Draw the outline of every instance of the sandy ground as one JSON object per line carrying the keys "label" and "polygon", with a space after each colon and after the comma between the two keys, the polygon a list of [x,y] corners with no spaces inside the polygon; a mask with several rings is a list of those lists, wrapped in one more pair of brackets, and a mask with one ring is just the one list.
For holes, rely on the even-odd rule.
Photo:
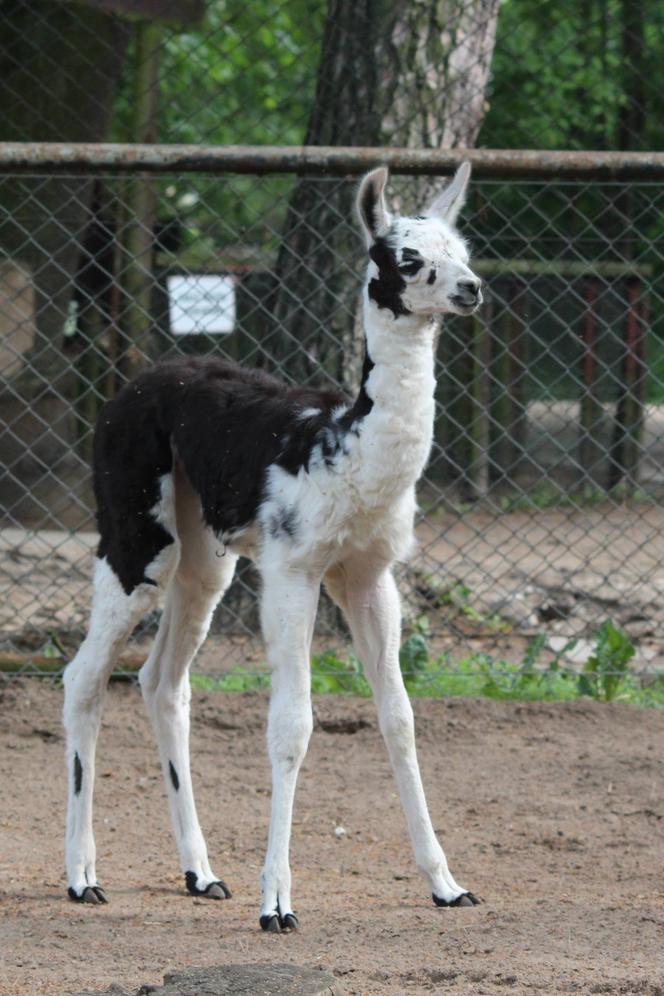
{"label": "sandy ground", "polygon": [[61,996],[115,982],[130,988],[161,981],[164,972],[192,965],[250,962],[290,962],[333,969],[349,993],[388,994],[664,993],[664,713],[621,705],[510,703],[468,700],[415,702],[422,768],[434,820],[457,878],[485,899],[475,910],[434,909],[414,865],[371,702],[334,697],[316,699],[317,726],[300,781],[293,836],[294,902],[302,929],[293,935],[265,936],[258,928],[258,883],[269,809],[269,772],[264,750],[265,695],[195,694],[192,738],[197,800],[215,869],[233,887],[234,899],[220,904],[186,896],[167,824],[165,796],[152,740],[135,686],[112,685],[102,729],[98,769],[96,824],[100,878],[111,899],[108,907],[78,907],[65,899],[62,846],[65,777],[60,726],[61,690],[27,679],[0,689],[0,994]]}

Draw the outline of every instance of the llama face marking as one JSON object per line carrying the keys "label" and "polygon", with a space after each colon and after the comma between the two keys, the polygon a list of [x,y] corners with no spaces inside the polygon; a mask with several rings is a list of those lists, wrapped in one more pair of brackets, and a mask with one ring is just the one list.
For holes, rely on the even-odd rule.
{"label": "llama face marking", "polygon": [[464,315],[472,314],[482,302],[481,281],[468,266],[469,254],[463,239],[445,222],[436,218],[418,219],[403,218],[395,220],[386,242],[393,254],[403,285],[400,296],[402,305],[408,313],[419,315],[454,313]]}
{"label": "llama face marking", "polygon": [[367,243],[371,262],[367,292],[369,298],[378,308],[391,310],[395,318],[408,315],[431,316],[445,313],[472,314],[482,302],[481,281],[468,266],[469,256],[465,242],[453,227],[463,204],[471,169],[467,163],[461,166],[452,180],[431,205],[426,214],[413,218],[394,218],[388,212],[383,195],[388,171],[382,168],[373,171],[364,178],[358,198],[358,212]]}

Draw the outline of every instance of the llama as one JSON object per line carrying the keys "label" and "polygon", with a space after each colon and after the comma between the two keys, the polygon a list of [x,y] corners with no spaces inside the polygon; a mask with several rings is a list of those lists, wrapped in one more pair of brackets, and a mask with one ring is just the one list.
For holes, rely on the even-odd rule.
{"label": "llama", "polygon": [[266,735],[272,768],[271,816],[262,884],[261,928],[275,933],[299,926],[291,904],[289,845],[296,782],[312,730],[310,647],[321,582],[344,613],[376,701],[379,723],[395,775],[417,864],[437,906],[472,906],[478,900],[452,877],[430,821],[415,751],[413,713],[399,669],[400,605],[391,565],[406,556],[413,541],[415,485],[426,464],[432,440],[434,408],[434,357],[438,315],[473,313],[481,302],[480,281],[469,268],[467,248],[454,227],[466,193],[471,167],[465,162],[423,216],[403,218],[390,215],[385,202],[386,168],[374,169],[359,184],[357,211],[370,258],[363,295],[366,355],[358,397],[351,405],[332,392],[291,387],[268,375],[217,359],[186,358],[154,365],[104,406],[97,425],[93,461],[100,536],[89,632],[64,676],[69,790],[66,839],[68,894],[74,902],[107,903],[96,876],[92,813],[95,752],[105,688],[117,657],[140,618],[154,608],[161,588],[166,602],[153,647],[139,675],[141,691],[156,735],[179,856],[189,894],[216,899],[231,897],[227,885],[213,873],[195,807],[189,761],[189,667],[206,634],[214,608],[230,584],[239,555],[254,559],[262,580],[261,623],[273,680]]}

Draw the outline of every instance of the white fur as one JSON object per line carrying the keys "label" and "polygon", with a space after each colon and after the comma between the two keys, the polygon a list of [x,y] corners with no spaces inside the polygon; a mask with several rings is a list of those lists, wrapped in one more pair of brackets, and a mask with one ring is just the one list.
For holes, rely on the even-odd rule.
{"label": "white fur", "polygon": [[[312,729],[309,669],[310,648],[321,580],[345,614],[376,700],[380,725],[392,763],[417,863],[437,897],[450,903],[464,893],[450,873],[429,819],[415,752],[413,716],[399,668],[400,607],[391,567],[412,548],[415,487],[428,458],[433,434],[435,315],[474,308],[480,303],[479,282],[469,268],[467,248],[452,226],[465,196],[469,170],[462,168],[423,219],[393,219],[385,205],[386,170],[375,170],[361,182],[358,211],[369,246],[377,236],[388,238],[397,261],[406,260],[403,249],[417,250],[424,262],[419,272],[406,278],[403,300],[410,313],[398,315],[376,304],[367,289],[378,268],[369,263],[363,301],[367,351],[374,365],[363,388],[373,404],[330,461],[331,446],[314,448],[307,467],[292,475],[276,464],[269,467],[266,491],[256,521],[238,533],[217,538],[203,525],[200,501],[178,465],[161,480],[161,500],[152,512],[174,538],[145,572],[166,590],[166,604],[152,653],[140,673],[141,688],[157,737],[182,870],[195,873],[201,890],[215,881],[195,809],[189,762],[189,665],[206,634],[214,607],[230,583],[239,554],[254,558],[262,578],[261,621],[273,680],[267,738],[273,773],[272,813],[262,880],[262,914],[284,916],[292,911],[289,842],[296,782]],[[67,836],[67,863],[70,885],[78,891],[96,882],[91,821],[95,746],[104,687],[113,664],[138,618],[155,605],[156,587],[143,583],[127,597],[108,565],[98,564],[90,633],[65,675],[70,794]],[[468,280],[477,293],[475,306],[454,304],[461,282]],[[83,790],[73,795],[73,757],[77,751],[83,765]],[[269,528],[287,509],[289,530]],[[300,412],[303,421],[320,415],[316,408]],[[362,199],[372,207],[370,219],[363,217]],[[337,424],[348,408],[342,407],[332,415]],[[174,787],[170,766],[175,768],[180,787]]]}

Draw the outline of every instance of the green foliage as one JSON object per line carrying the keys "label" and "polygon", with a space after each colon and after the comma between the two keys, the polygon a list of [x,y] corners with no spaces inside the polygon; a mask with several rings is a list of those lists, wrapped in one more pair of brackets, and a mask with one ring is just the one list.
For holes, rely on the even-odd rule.
{"label": "green foliage", "polygon": [[[209,0],[203,23],[183,33],[175,27],[165,28],[160,67],[159,141],[170,143],[212,144],[299,145],[304,141],[315,90],[317,69],[326,5],[323,1],[293,0],[280,4],[272,0]],[[185,174],[159,181],[161,218],[177,215],[184,223],[185,249],[201,244],[198,253],[203,266],[213,261],[215,252],[239,242],[245,248],[277,242],[293,177],[271,177],[268,183],[254,176],[214,177]],[[130,48],[114,110],[113,141],[131,141],[132,137],[134,55]]]}
{"label": "green foliage", "polygon": [[48,639],[40,650],[41,655],[48,659],[61,660],[66,660],[68,656],[67,652],[62,643],[57,633],[50,630]]}
{"label": "green foliage", "polygon": [[[540,700],[557,701],[572,700],[584,695],[606,702],[619,699],[633,704],[664,707],[664,675],[653,676],[647,684],[641,684],[627,669],[635,651],[630,639],[608,619],[596,632],[596,651],[581,674],[561,663],[562,658],[574,647],[576,641],[570,640],[560,652],[543,664],[541,659],[546,650],[546,636],[540,633],[529,644],[520,663],[505,661],[484,653],[473,654],[453,664],[447,655],[432,657],[428,647],[426,618],[422,617],[415,632],[408,637],[401,650],[400,661],[405,683],[411,695],[422,697],[479,696],[504,700]],[[312,689],[314,693],[352,694],[366,697],[370,695],[370,688],[359,661],[353,656],[343,660],[332,650],[314,655],[312,662]],[[247,691],[269,687],[269,674],[265,672],[255,674],[239,668],[218,678],[193,675],[193,687],[225,691]]]}
{"label": "green foliage", "polygon": [[[662,43],[664,39],[664,9],[658,0],[643,0],[644,45],[638,55],[639,63],[634,67],[624,55],[623,24],[628,4],[623,0],[561,0],[555,3],[543,3],[539,0],[503,0],[499,15],[491,85],[488,95],[490,109],[480,136],[481,145],[497,148],[604,149],[621,148],[621,122],[631,89],[638,85],[638,97],[654,110],[659,101],[662,83]],[[636,136],[632,148],[660,149],[664,134],[661,114],[643,114],[643,135]]]}
{"label": "green foliage", "polygon": [[407,684],[412,680],[417,680],[417,677],[426,671],[430,661],[429,651],[426,638],[422,633],[412,633],[404,642],[400,651],[400,666]]}
{"label": "green foliage", "polygon": [[585,664],[583,673],[578,677],[578,690],[580,694],[590,696],[596,699],[608,702],[620,697],[624,698],[629,697],[628,684],[628,665],[635,653],[635,649],[627,634],[615,627],[611,620],[606,620],[596,633],[596,651]]}
{"label": "green foliage", "polygon": [[241,692],[254,691],[270,687],[270,677],[268,672],[254,672],[248,671],[241,667],[237,667],[232,670],[218,677],[193,674],[191,678],[191,684],[193,688],[229,692]]}
{"label": "green foliage", "polygon": [[[505,632],[511,630],[511,625],[497,613],[488,615],[477,610],[472,603],[472,589],[458,580],[448,587],[442,587],[436,577],[430,574],[422,574],[422,581],[426,584],[427,592],[426,597],[429,604],[433,607],[449,606],[456,610],[470,620],[488,628]],[[426,636],[428,632],[428,621],[422,615],[416,622],[415,627],[416,631]],[[455,511],[459,511],[458,506]]]}
{"label": "green foliage", "polygon": [[363,673],[362,666],[358,660],[352,655],[346,660],[339,659],[334,651],[328,651],[314,655],[312,659],[312,692],[317,693],[349,693],[365,697],[370,695],[370,687]]}

